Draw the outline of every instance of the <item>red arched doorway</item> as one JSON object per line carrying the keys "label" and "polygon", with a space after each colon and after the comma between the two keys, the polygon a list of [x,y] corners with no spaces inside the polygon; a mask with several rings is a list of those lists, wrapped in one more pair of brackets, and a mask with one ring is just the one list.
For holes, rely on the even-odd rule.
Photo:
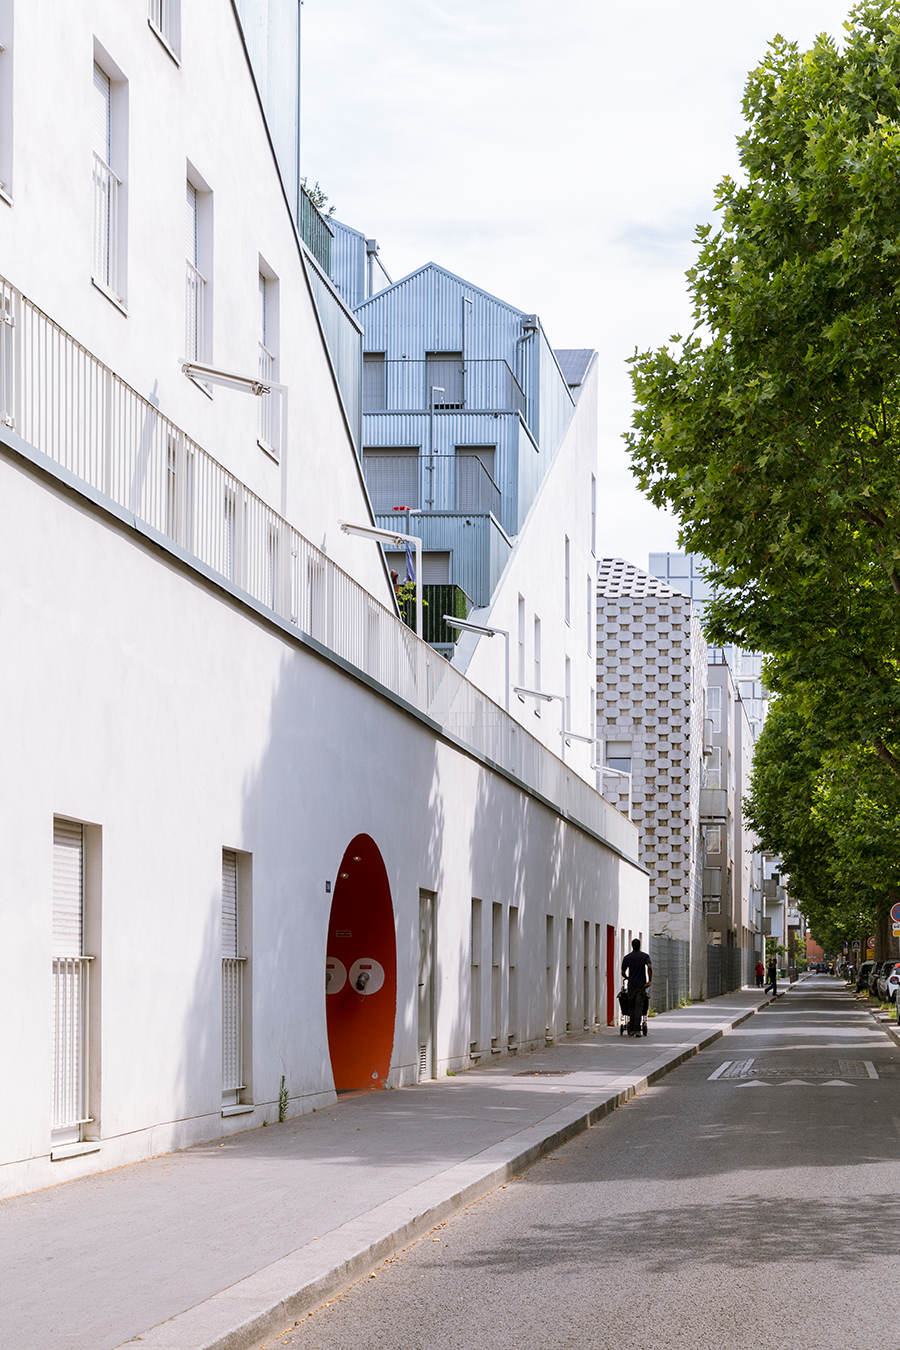
{"label": "red arched doorway", "polygon": [[392,900],[387,874],[379,849],[369,836],[362,834],[352,840],[343,857],[335,885],[328,928],[326,970],[326,1013],[329,1050],[336,1091],[385,1088],[393,1045],[396,1008],[396,946]]}

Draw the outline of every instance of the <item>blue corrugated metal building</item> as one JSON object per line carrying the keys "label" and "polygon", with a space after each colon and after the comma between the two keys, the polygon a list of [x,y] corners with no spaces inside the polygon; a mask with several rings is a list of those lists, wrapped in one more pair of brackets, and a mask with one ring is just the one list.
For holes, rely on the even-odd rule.
{"label": "blue corrugated metal building", "polygon": [[[409,531],[423,538],[425,582],[459,585],[474,606],[487,606],[512,547],[576,404],[573,390],[537,319],[433,263],[351,305],[363,328],[363,463],[377,522],[393,529],[415,512]],[[368,283],[361,261],[366,242],[363,235],[338,226],[334,283],[349,304]],[[575,361],[571,386],[580,383]]]}

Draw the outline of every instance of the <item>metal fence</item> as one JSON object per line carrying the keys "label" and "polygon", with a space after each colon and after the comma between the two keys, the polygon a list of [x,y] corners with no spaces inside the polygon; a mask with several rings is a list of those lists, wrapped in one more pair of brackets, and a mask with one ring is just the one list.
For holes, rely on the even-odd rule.
{"label": "metal fence", "polygon": [[651,1008],[657,1012],[663,1012],[681,1005],[682,1000],[690,999],[690,950],[688,941],[672,938],[665,935],[651,935],[649,941],[649,952],[653,969],[651,988]]}
{"label": "metal fence", "polygon": [[632,858],[637,857],[637,830],[590,785],[411,631],[395,613],[385,607],[174,424],[4,280],[0,279],[0,419],[36,448],[174,542],[278,615],[432,719],[447,733],[518,779]]}
{"label": "metal fence", "polygon": [[439,454],[419,454],[416,450],[394,454],[373,450],[364,452],[362,464],[375,515],[402,509],[418,510],[423,503],[433,510],[480,514],[492,513],[499,519],[501,512],[501,490],[481,460],[475,453]]}
{"label": "metal fence", "polygon": [[305,188],[301,187],[300,196],[300,234],[305,244],[327,274],[331,275],[331,253],[334,232],[324,216],[318,211]]}
{"label": "metal fence", "polygon": [[392,411],[428,411],[433,406],[436,410],[497,411],[519,412],[525,417],[526,399],[522,387],[506,360],[493,358],[468,359],[454,367],[451,379],[447,369],[449,362],[418,359],[374,361],[368,357],[363,412]]}
{"label": "metal fence", "polygon": [[244,958],[227,957],[222,960],[222,1064],[223,1101],[227,1104],[237,1104],[243,1086],[242,1040],[243,980]]}
{"label": "metal fence", "polygon": [[52,1130],[56,1131],[69,1130],[77,1131],[87,1120],[86,1099],[87,1067],[87,1001],[90,958],[78,957],[55,957],[53,961],[55,1055],[54,1061]]}
{"label": "metal fence", "polygon": [[706,997],[711,998],[742,988],[742,966],[743,948],[707,945],[707,980]]}

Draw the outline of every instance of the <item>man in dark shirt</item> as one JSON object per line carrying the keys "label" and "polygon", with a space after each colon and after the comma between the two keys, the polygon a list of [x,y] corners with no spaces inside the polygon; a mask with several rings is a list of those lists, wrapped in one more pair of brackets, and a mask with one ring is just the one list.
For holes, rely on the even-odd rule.
{"label": "man in dark shirt", "polygon": [[643,1017],[645,996],[652,979],[652,968],[650,957],[640,949],[640,940],[636,938],[632,940],[632,951],[623,959],[621,971],[626,982],[629,1001],[629,1017],[628,1034],[640,1036]]}

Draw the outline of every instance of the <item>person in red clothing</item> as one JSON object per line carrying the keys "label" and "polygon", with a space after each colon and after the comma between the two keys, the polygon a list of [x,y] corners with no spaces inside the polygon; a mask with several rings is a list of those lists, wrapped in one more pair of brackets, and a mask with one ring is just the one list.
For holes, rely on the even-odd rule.
{"label": "person in red clothing", "polygon": [[755,966],[756,986],[759,987],[763,987],[763,985],[765,974],[765,969],[760,959]]}

